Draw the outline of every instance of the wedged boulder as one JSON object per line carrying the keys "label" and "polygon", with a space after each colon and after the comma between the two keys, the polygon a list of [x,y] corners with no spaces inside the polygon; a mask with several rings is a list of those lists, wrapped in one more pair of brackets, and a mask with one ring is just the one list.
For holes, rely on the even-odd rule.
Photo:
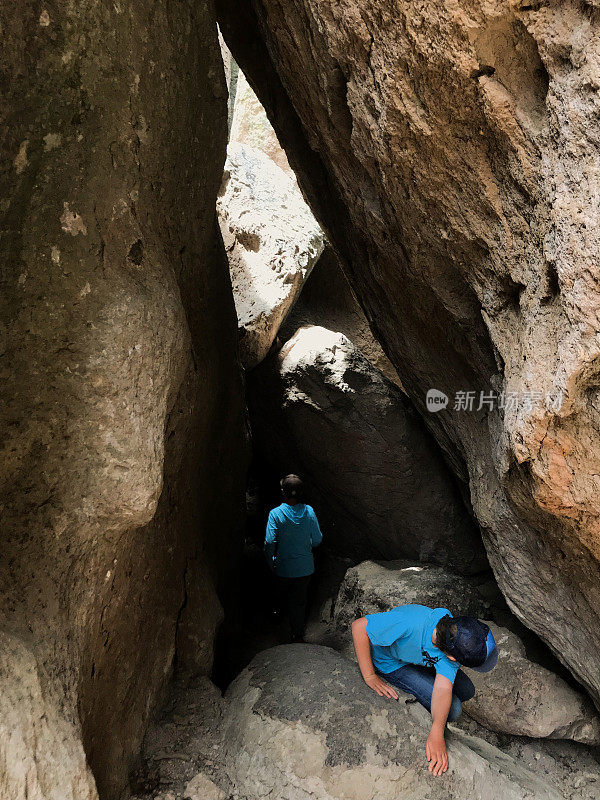
{"label": "wedged boulder", "polygon": [[301,327],[317,325],[342,333],[361,351],[366,358],[390,380],[402,388],[400,378],[372,332],[364,314],[354,296],[335,253],[331,247],[327,245],[306,282],[298,299],[280,330],[280,336],[285,340],[289,338]]}
{"label": "wedged boulder", "polygon": [[496,732],[532,737],[544,737],[556,739],[568,739],[586,744],[600,744],[600,720],[591,700],[568,685],[562,678],[527,658],[524,645],[515,634],[488,621],[498,646],[499,658],[497,665],[491,672],[483,674],[469,669],[468,674],[477,688],[475,697],[464,705],[465,712],[485,727]]}
{"label": "wedged boulder", "polygon": [[228,258],[239,328],[241,360],[247,369],[253,368],[266,356],[285,317],[324,247],[324,235],[291,177],[285,173],[262,150],[232,141],[229,148],[217,204],[219,222]]}
{"label": "wedged boulder", "polygon": [[380,373],[344,335],[316,326],[302,329],[248,377],[248,399],[254,443],[264,458],[281,471],[296,471],[305,476],[329,545],[345,556],[363,557],[375,554],[386,559],[404,557],[443,564],[461,572],[477,571],[486,564],[478,532],[469,516],[441,454],[403,393]]}
{"label": "wedged boulder", "polygon": [[[600,704],[600,500],[598,390],[600,284],[598,280],[599,226],[595,223],[600,176],[600,147],[597,139],[599,40],[586,3],[447,2],[340,0],[216,0],[221,27],[232,51],[267,111],[304,194],[344,265],[344,270],[371,325],[402,377],[403,385],[466,484],[499,585],[519,618],[544,638]],[[438,388],[450,399],[445,410],[433,415],[426,410],[426,392]],[[463,410],[470,399],[458,392],[473,392],[474,410]]]}
{"label": "wedged boulder", "polygon": [[[0,171],[0,340],[0,517],[0,628],[14,641],[26,642],[27,654],[14,656],[22,671],[0,668],[1,724],[10,724],[8,757],[0,763],[1,800],[88,798],[91,769],[102,800],[123,798],[150,714],[171,672],[180,622],[188,618],[187,635],[202,641],[201,669],[211,670],[214,630],[220,618],[222,549],[235,562],[235,530],[243,508],[244,442],[243,390],[236,356],[237,328],[226,259],[216,226],[215,206],[226,150],[226,91],[212,6],[186,0],[171,7],[150,2],[40,4],[29,1],[2,5],[2,167]],[[186,579],[206,586],[198,607],[193,592],[186,599]]]}
{"label": "wedged boulder", "polygon": [[310,645],[286,645],[260,653],[231,685],[226,696],[228,703],[224,718],[228,774],[240,798],[251,800],[269,795],[286,800],[422,800],[434,796],[440,800],[488,800],[499,797],[505,800],[558,800],[562,796],[543,780],[488,743],[453,728],[447,735],[449,770],[443,777],[435,778],[428,772],[424,748],[430,725],[430,716],[422,707],[381,699],[364,684],[356,667],[331,649]]}
{"label": "wedged boulder", "polygon": [[383,612],[400,605],[415,603],[432,607],[446,607],[454,614],[469,614],[483,619],[489,616],[490,605],[473,584],[458,575],[454,575],[439,567],[415,564],[404,561],[389,561],[383,562],[365,561],[347,571],[338,593],[334,610],[335,625],[339,632],[349,632],[351,623],[356,619],[366,614]]}

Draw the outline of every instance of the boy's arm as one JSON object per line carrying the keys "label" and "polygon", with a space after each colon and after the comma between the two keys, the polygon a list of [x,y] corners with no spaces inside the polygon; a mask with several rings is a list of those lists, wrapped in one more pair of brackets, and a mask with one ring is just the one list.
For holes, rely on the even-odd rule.
{"label": "boy's arm", "polygon": [[426,755],[429,762],[429,771],[437,777],[448,769],[448,760],[444,736],[446,723],[452,702],[453,684],[448,678],[441,674],[437,674],[434,683],[431,701],[431,713],[433,721],[426,745]]}
{"label": "boy's arm", "polygon": [[313,510],[312,516],[313,524],[311,532],[311,546],[312,548],[316,547],[321,544],[323,538],[318,521],[316,515]]}
{"label": "boy's arm", "polygon": [[396,691],[376,674],[371,655],[370,642],[366,631],[367,621],[365,617],[355,620],[352,624],[352,633],[354,646],[360,670],[365,683],[379,695],[388,697],[398,700],[398,695]]}
{"label": "boy's arm", "polygon": [[266,530],[264,549],[265,556],[270,569],[274,569],[274,560],[277,538],[277,525],[273,514],[271,511],[269,514]]}

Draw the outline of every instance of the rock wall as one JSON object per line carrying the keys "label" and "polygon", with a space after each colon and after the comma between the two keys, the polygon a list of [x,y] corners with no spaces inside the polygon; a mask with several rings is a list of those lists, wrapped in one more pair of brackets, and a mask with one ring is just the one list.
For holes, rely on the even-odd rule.
{"label": "rock wall", "polygon": [[[306,196],[343,262],[344,269],[372,327],[400,375],[403,384],[468,487],[497,579],[517,616],[544,638],[599,702],[600,698],[599,568],[598,415],[598,229],[594,221],[598,181],[597,8],[576,2],[447,2],[425,7],[415,0],[378,1],[248,0],[242,4],[218,0],[217,7],[226,40],[266,109]],[[452,409],[459,391],[504,393],[504,407],[484,405],[477,412]],[[438,415],[426,413],[425,394],[431,387],[443,391],[451,401]]]}
{"label": "rock wall", "polygon": [[[149,1],[42,5],[27,0],[1,9],[3,93],[0,247],[2,264],[0,392],[3,537],[0,546],[0,623],[16,661],[0,665],[2,724],[10,727],[10,736],[0,736],[0,794],[5,799],[66,800],[96,797],[87,757],[102,800],[121,798],[150,713],[172,668],[178,619],[182,659],[195,631],[204,650],[192,658],[206,670],[212,659],[211,635],[220,615],[217,566],[234,531],[243,496],[244,453],[242,394],[236,355],[235,313],[223,250],[215,224],[215,200],[226,152],[226,91],[211,3],[184,2],[166,6]],[[186,594],[186,582],[204,584],[204,598]],[[222,482],[214,470],[225,470]]]}

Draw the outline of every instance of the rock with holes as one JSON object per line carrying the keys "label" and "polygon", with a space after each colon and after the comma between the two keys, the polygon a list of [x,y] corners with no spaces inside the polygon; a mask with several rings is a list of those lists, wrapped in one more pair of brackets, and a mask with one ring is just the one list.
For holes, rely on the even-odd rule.
{"label": "rock with holes", "polygon": [[436,445],[399,387],[388,381],[343,334],[315,326],[300,329],[277,354],[273,354],[248,377],[248,400],[255,447],[279,472],[297,471],[305,477],[328,544],[340,554],[360,558],[375,553],[386,559],[402,557],[448,565],[459,572],[474,572],[485,566],[485,558],[478,532],[460,498],[459,493]]}
{"label": "rock with holes", "polygon": [[600,720],[591,700],[567,684],[562,678],[527,658],[524,645],[514,633],[488,622],[496,640],[499,653],[498,663],[492,671],[486,674],[468,670],[468,674],[476,688],[475,698],[465,703],[464,711],[488,729],[498,732],[531,737],[546,737],[556,739],[569,739],[586,744],[600,744]]}
{"label": "rock with holes", "polygon": [[[456,0],[425,4],[420,0],[217,0],[221,27],[237,59],[265,107],[312,208],[344,263],[351,285],[409,393],[470,493],[497,581],[519,618],[546,640],[600,704],[600,394],[600,305],[598,199],[600,195],[600,143],[598,139],[600,52],[595,3]],[[425,404],[430,388],[447,395],[447,406],[432,414]]]}
{"label": "rock with holes", "polygon": [[241,359],[247,370],[257,365],[268,352],[286,315],[292,306],[304,282],[324,248],[324,236],[293,180],[264,153],[256,148],[233,142],[230,144],[217,206],[220,227],[228,256],[239,326]]}
{"label": "rock with holes", "polygon": [[442,800],[488,800],[499,797],[503,800],[558,800],[562,796],[541,777],[517,764],[515,760],[478,738],[453,729],[446,734],[450,768],[443,778],[435,778],[428,772],[424,749],[432,719],[423,707],[379,698],[363,681],[357,667],[329,648],[307,645],[288,645],[261,652],[231,685],[227,693],[228,705],[224,720],[228,773],[241,800],[270,796],[286,800],[421,800],[432,797]]}

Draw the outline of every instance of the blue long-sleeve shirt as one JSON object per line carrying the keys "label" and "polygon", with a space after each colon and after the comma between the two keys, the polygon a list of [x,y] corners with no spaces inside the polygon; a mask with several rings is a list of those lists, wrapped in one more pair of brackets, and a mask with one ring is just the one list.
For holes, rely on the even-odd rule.
{"label": "blue long-sleeve shirt", "polygon": [[315,512],[311,506],[301,503],[293,505],[283,503],[271,511],[268,518],[264,548],[265,554],[269,565],[274,565],[275,573],[282,577],[302,577],[314,573],[314,562],[312,549],[321,543],[322,535]]}

